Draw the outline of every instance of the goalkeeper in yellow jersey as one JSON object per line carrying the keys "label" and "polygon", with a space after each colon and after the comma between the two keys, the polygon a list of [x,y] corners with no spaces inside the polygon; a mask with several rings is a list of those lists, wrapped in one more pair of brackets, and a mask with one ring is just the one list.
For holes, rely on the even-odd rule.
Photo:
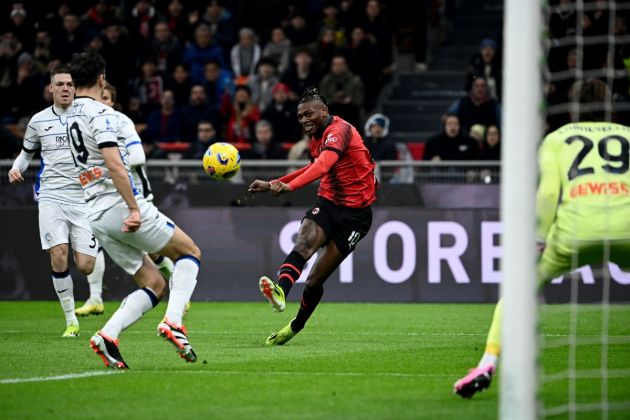
{"label": "goalkeeper in yellow jersey", "polygon": [[[556,277],[584,264],[599,264],[611,261],[624,268],[630,267],[630,128],[605,121],[604,104],[610,97],[606,84],[596,79],[591,79],[574,84],[571,93],[573,101],[579,104],[579,119],[572,115],[575,122],[566,125],[547,135],[539,149],[539,162],[540,177],[537,195],[537,237],[541,254],[538,263],[538,280],[542,286]],[[501,347],[502,300],[496,306],[484,353],[478,365],[454,384],[454,392],[467,399],[489,387],[496,368]]]}

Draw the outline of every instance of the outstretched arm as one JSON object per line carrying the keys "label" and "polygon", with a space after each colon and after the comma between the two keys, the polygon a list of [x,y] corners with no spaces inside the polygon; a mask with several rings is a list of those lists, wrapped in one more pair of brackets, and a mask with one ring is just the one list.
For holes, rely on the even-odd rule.
{"label": "outstretched arm", "polygon": [[11,169],[8,174],[9,181],[11,184],[15,184],[23,182],[24,180],[22,173],[24,173],[33,157],[35,152],[28,152],[23,149],[22,150],[14,162]]}

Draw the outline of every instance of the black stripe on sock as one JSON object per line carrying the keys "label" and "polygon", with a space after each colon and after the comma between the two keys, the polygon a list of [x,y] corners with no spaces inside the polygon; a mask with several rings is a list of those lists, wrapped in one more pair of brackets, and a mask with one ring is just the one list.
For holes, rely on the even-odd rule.
{"label": "black stripe on sock", "polygon": [[143,290],[148,295],[152,303],[152,306],[155,307],[158,305],[159,301],[159,300],[152,290],[148,288],[145,287],[140,290]]}
{"label": "black stripe on sock", "polygon": [[62,272],[58,272],[52,271],[52,277],[55,278],[63,278],[67,277],[70,273],[69,269],[65,270],[67,271]]}

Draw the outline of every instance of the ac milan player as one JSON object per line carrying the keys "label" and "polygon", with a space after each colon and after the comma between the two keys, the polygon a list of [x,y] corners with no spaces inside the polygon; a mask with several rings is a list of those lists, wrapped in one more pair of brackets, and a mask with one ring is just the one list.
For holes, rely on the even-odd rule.
{"label": "ac milan player", "polygon": [[314,207],[307,211],[300,228],[294,248],[279,268],[277,284],[264,275],[259,281],[260,290],[276,312],[284,311],[286,298],[292,286],[299,277],[306,262],[319,248],[323,248],[308,276],[297,316],[286,326],[277,332],[271,334],[266,341],[266,345],[282,345],[294,337],[305,325],[323,295],[323,284],[368,232],[372,221],[371,205],[375,200],[376,181],[374,173],[375,165],[356,128],[341,118],[329,114],[326,98],[319,94],[318,89],[308,89],[298,103],[297,113],[298,119],[304,130],[311,137],[310,146],[312,163],[278,179],[267,181],[255,180],[249,187],[250,192],[270,192],[275,196],[301,188],[316,180],[321,179],[316,201]]}

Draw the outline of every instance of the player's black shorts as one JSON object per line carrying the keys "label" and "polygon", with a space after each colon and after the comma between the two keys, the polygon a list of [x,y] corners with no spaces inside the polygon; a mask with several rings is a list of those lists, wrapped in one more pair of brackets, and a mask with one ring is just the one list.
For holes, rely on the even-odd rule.
{"label": "player's black shorts", "polygon": [[305,217],[314,221],[322,228],[325,234],[327,242],[331,240],[335,243],[341,254],[345,257],[349,255],[354,249],[359,241],[368,234],[372,221],[372,211],[370,206],[363,208],[352,208],[336,205],[330,201],[318,196],[313,208],[307,211]]}

